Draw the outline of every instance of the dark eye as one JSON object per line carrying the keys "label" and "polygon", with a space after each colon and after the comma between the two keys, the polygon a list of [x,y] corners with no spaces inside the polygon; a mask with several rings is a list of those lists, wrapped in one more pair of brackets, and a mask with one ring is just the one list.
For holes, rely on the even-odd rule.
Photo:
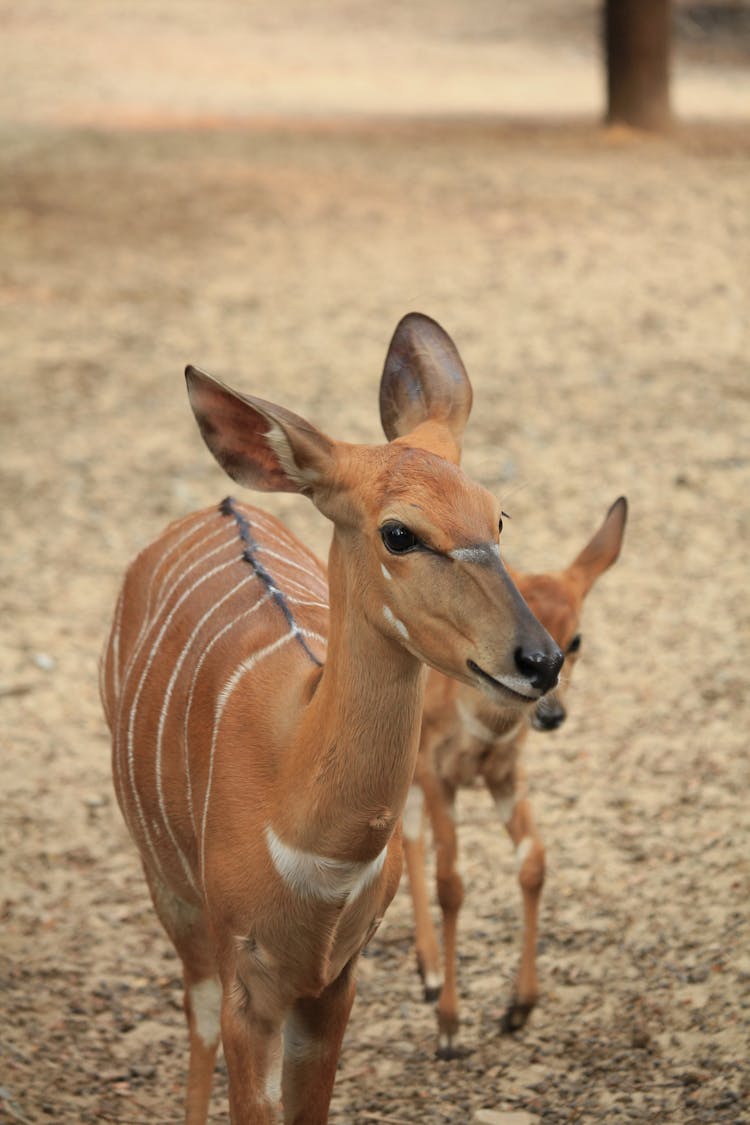
{"label": "dark eye", "polygon": [[390,553],[397,554],[402,554],[413,550],[421,544],[417,536],[402,524],[395,522],[386,523],[380,530],[383,542]]}
{"label": "dark eye", "polygon": [[503,517],[506,519],[510,519],[509,515],[503,511],[501,514],[501,518],[499,519],[498,530],[500,534],[502,533],[504,524],[503,521]]}
{"label": "dark eye", "polygon": [[567,654],[577,653],[581,646],[582,639],[580,634],[577,634],[572,640],[569,645],[567,649]]}

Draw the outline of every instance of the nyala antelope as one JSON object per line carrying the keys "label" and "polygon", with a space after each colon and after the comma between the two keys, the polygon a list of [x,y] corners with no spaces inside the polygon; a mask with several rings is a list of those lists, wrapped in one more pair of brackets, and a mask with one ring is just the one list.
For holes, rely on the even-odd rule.
{"label": "nyala antelope", "polygon": [[[404,820],[404,850],[415,917],[417,960],[427,1001],[437,1001],[438,1057],[450,1058],[461,1052],[455,1043],[459,1025],[456,960],[458,915],[464,898],[463,882],[457,868],[457,839],[454,806],[457,789],[484,782],[515,849],[523,907],[523,929],[520,963],[513,995],[500,1026],[506,1033],[521,1029],[538,999],[536,960],[538,912],[545,871],[544,848],[535,827],[519,757],[530,727],[545,731],[557,728],[566,718],[565,692],[581,648],[580,620],[584,598],[598,577],[615,562],[620,552],[627,516],[627,501],[621,496],[612,506],[595,536],[564,571],[531,576],[512,571],[514,582],[533,612],[565,653],[565,664],[558,688],[542,696],[529,716],[479,693],[464,680],[462,684],[431,671],[427,683],[423,727],[413,787],[408,796]],[[423,813],[427,811],[436,852],[437,893],[442,915],[443,972],[426,889]]]}
{"label": "nyala antelope", "polygon": [[519,595],[499,556],[499,503],[458,468],[461,439],[473,393],[453,342],[433,320],[413,313],[399,323],[388,351],[379,394],[391,441],[383,446],[339,442],[283,407],[239,393],[194,368],[186,369],[190,400],[205,443],[232,479],[249,488],[305,494],[333,524],[328,570],[272,515],[233,499],[175,522],[136,558],[125,575],[101,669],[102,697],[112,735],[114,784],[120,808],[139,853],[155,909],[182,962],[190,1051],[185,1118],[190,1125],[206,1122],[217,1046],[222,1041],[228,1071],[230,1112],[233,1123],[326,1123],[340,1046],[354,997],[356,961],[396,891],[401,869],[400,821],[416,764],[424,691],[424,663],[475,688],[514,714],[525,715],[555,686],[564,656]]}

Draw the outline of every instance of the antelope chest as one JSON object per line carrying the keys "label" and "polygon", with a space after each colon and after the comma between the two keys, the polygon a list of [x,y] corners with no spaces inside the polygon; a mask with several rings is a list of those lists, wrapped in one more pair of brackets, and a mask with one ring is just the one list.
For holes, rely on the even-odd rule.
{"label": "antelope chest", "polygon": [[458,734],[452,743],[444,744],[438,753],[437,769],[440,777],[454,788],[467,788],[482,780],[500,781],[514,770],[522,740],[523,719],[517,719],[506,726],[492,714],[485,716],[481,711],[477,711],[460,698],[457,702]]}
{"label": "antelope chest", "polygon": [[392,891],[393,878],[384,875],[388,854],[387,844],[372,860],[361,862],[335,859],[289,847],[267,826],[266,843],[286,906],[284,934],[269,932],[262,922],[257,931],[257,940],[250,944],[259,968],[265,975],[271,971],[297,994],[317,994],[338,977],[346,965],[365,945],[377,928]]}

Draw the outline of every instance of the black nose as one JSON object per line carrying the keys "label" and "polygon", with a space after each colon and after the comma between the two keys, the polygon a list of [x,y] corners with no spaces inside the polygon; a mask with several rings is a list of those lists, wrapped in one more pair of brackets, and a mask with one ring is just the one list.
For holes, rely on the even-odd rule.
{"label": "black nose", "polygon": [[542,701],[533,714],[532,723],[535,729],[542,731],[550,731],[555,730],[561,726],[565,720],[566,714],[563,709],[549,711],[542,706],[544,702],[544,696]]}
{"label": "black nose", "polygon": [[555,645],[549,652],[533,651],[525,651],[520,645],[515,651],[514,656],[517,668],[530,682],[533,687],[539,689],[543,694],[553,689],[557,685],[558,676],[564,660],[564,656],[561,650]]}

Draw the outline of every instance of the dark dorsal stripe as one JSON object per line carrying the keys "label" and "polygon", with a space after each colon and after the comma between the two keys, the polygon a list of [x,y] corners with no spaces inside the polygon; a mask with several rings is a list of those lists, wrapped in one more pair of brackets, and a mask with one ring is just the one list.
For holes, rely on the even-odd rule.
{"label": "dark dorsal stripe", "polygon": [[244,546],[242,557],[252,568],[255,573],[271,594],[275,602],[282,612],[296,638],[308,656],[316,665],[321,666],[321,662],[309,647],[282,592],[275,583],[271,575],[256,556],[260,546],[253,538],[249,522],[237,508],[234,500],[230,495],[222,501],[219,507],[220,514],[233,518],[240,538]]}

